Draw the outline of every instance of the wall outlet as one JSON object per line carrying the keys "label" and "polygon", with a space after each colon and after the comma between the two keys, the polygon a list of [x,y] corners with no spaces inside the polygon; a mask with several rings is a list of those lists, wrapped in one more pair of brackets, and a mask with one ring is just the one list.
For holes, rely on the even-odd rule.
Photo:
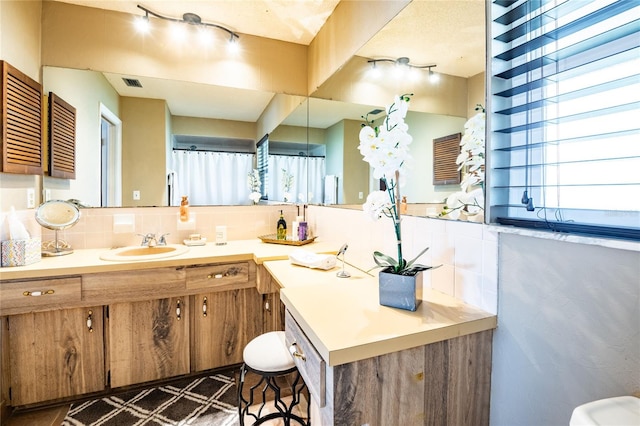
{"label": "wall outlet", "polygon": [[134,190],[133,193],[132,198],[133,196],[133,200],[140,200],[140,191],[138,190]]}
{"label": "wall outlet", "polygon": [[363,199],[363,192],[359,192],[358,195],[359,199]]}
{"label": "wall outlet", "polygon": [[32,188],[28,188],[27,191],[27,201],[26,199],[27,208],[35,208],[35,189]]}

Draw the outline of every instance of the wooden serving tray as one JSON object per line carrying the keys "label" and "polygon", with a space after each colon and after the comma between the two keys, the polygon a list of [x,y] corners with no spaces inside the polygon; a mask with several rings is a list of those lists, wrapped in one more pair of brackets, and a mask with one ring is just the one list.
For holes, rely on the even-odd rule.
{"label": "wooden serving tray", "polygon": [[280,244],[285,245],[302,246],[311,243],[315,240],[316,236],[310,237],[303,241],[291,240],[289,235],[286,240],[278,240],[276,234],[268,234],[270,235],[265,235],[258,237],[265,243]]}

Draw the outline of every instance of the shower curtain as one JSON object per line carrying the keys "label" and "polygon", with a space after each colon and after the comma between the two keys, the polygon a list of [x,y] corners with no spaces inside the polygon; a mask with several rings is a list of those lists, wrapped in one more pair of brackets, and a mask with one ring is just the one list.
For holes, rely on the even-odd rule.
{"label": "shower curtain", "polygon": [[288,192],[292,197],[286,201],[297,203],[322,203],[323,199],[323,182],[325,170],[325,159],[321,157],[289,156],[283,155],[269,155],[268,168],[269,172],[268,191],[268,196],[269,200],[278,201],[284,201],[285,190],[283,183],[283,179],[285,172],[291,174],[292,178],[292,185]]}
{"label": "shower curtain", "polygon": [[179,205],[181,196],[187,194],[191,205],[248,205],[252,203],[248,196],[250,192],[247,183],[247,175],[253,168],[255,154],[196,151],[188,151],[174,150],[172,154],[172,171],[175,177],[173,195],[171,205]]}

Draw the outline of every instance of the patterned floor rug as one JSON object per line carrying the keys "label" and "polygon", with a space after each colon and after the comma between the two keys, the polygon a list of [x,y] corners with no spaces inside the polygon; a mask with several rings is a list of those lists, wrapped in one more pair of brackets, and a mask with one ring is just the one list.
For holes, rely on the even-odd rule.
{"label": "patterned floor rug", "polygon": [[124,426],[161,425],[165,426],[182,425],[232,426],[239,425],[237,410],[237,388],[232,374],[226,373],[193,378],[185,378],[167,385],[115,395],[72,405],[62,424],[64,426]]}

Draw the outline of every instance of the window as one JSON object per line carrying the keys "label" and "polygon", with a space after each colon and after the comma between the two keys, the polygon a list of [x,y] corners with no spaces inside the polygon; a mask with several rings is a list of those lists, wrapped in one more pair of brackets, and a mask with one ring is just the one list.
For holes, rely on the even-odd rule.
{"label": "window", "polygon": [[269,144],[268,133],[257,143],[256,154],[257,159],[256,160],[257,164],[256,165],[260,178],[262,195],[261,199],[268,200],[268,183],[269,179],[268,170]]}
{"label": "window", "polygon": [[622,238],[640,239],[640,2],[626,0],[494,0],[491,4],[491,38],[490,123],[491,134],[487,164],[490,170],[488,196],[491,222],[567,232],[585,233]]}

